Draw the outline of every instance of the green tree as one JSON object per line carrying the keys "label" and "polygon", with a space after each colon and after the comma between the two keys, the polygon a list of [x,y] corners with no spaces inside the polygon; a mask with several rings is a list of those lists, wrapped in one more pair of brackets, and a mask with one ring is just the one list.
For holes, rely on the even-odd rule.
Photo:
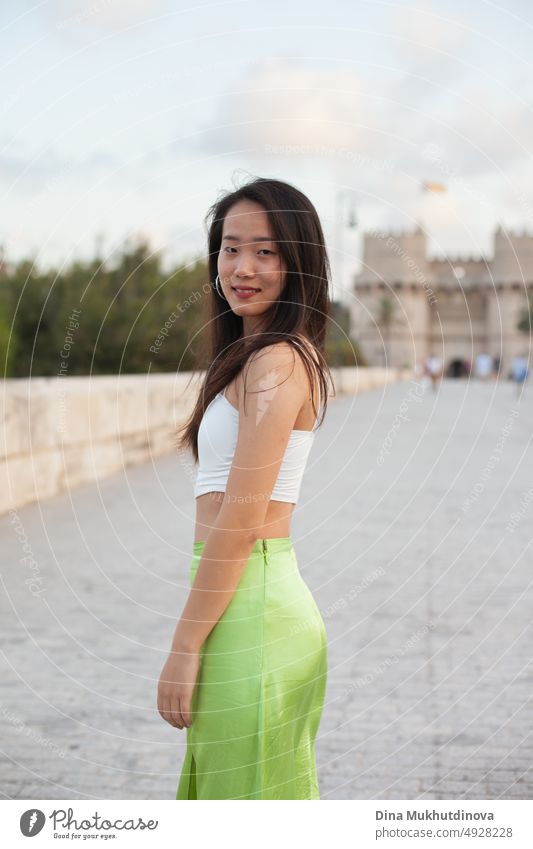
{"label": "green tree", "polygon": [[[189,371],[197,365],[209,319],[208,301],[211,283],[206,262],[198,258],[184,264],[164,269],[160,253],[152,251],[147,241],[126,241],[112,259],[106,262],[98,255],[88,260],[74,260],[67,266],[42,271],[28,258],[9,268],[0,264],[0,351],[8,376],[98,375],[132,373]],[[331,365],[365,365],[357,344],[350,339],[350,322],[347,307],[334,302],[326,339],[326,356]]]}
{"label": "green tree", "polygon": [[528,291],[526,296],[527,298],[527,305],[521,312],[519,320],[516,327],[521,332],[530,336],[533,324],[533,302],[531,293]]}
{"label": "green tree", "polygon": [[367,365],[360,349],[358,343],[350,337],[351,324],[349,308],[338,301],[333,301],[331,307],[331,319],[328,323],[326,338],[326,359],[331,367]]}

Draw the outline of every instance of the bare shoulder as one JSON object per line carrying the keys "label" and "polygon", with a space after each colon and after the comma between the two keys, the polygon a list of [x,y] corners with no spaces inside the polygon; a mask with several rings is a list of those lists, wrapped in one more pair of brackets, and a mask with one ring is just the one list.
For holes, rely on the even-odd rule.
{"label": "bare shoulder", "polygon": [[293,358],[294,353],[294,349],[288,341],[284,340],[280,340],[265,346],[253,352],[249,357],[247,362],[250,364],[257,362],[266,357],[271,359],[276,358],[282,359],[290,357]]}
{"label": "bare shoulder", "polygon": [[289,342],[281,340],[268,345],[252,353],[246,363],[243,375],[246,391],[268,390],[281,382],[286,382],[299,394],[306,391],[308,381],[302,357]]}
{"label": "bare shoulder", "polygon": [[294,338],[296,346],[285,340],[281,340],[277,342],[270,344],[252,353],[247,361],[247,368],[252,367],[266,358],[268,362],[273,362],[277,361],[281,363],[286,362],[294,363],[303,361],[301,350],[303,346],[318,365],[319,361],[319,355],[315,347],[310,341],[299,335]]}

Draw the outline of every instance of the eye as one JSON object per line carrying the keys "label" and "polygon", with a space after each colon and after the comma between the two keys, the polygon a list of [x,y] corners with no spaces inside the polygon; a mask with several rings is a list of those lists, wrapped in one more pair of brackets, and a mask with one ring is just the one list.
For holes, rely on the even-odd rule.
{"label": "eye", "polygon": [[275,252],[268,250],[270,249],[260,249],[260,253],[262,251],[266,251],[264,252],[272,254]]}
{"label": "eye", "polygon": [[225,250],[223,251],[228,252],[236,249],[232,248],[234,247],[228,246],[223,249]]}

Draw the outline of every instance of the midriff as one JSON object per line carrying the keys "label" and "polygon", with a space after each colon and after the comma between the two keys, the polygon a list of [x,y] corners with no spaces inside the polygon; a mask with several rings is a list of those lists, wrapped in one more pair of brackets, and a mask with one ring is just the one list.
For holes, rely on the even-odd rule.
{"label": "midriff", "polygon": [[[270,500],[268,506],[266,516],[263,524],[256,533],[258,539],[291,536],[291,519],[295,504]],[[196,519],[194,541],[205,541],[214,525],[226,494],[222,492],[210,492],[199,496],[196,500]]]}

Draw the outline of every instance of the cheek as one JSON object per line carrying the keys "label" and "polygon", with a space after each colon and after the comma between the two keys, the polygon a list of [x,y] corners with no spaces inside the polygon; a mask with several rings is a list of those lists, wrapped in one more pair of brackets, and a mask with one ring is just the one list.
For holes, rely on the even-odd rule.
{"label": "cheek", "polygon": [[286,272],[283,266],[280,270],[279,261],[276,261],[271,264],[266,273],[266,277],[270,282],[272,286],[279,287],[283,286]]}
{"label": "cheek", "polygon": [[227,254],[219,253],[218,258],[217,265],[219,274],[224,274],[231,265],[231,261]]}

